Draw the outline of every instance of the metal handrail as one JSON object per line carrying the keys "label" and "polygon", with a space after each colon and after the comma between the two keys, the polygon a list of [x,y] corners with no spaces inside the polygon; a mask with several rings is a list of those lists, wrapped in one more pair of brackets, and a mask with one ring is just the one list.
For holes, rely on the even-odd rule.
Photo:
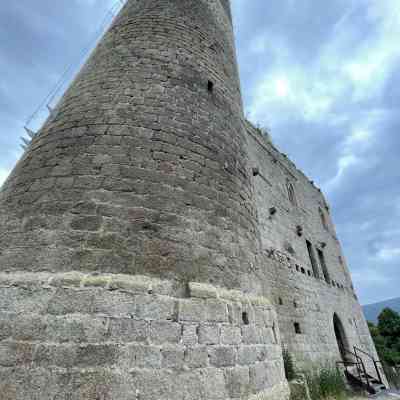
{"label": "metal handrail", "polygon": [[347,372],[348,372],[348,367],[351,365],[355,365],[357,367],[357,371],[359,378],[360,382],[362,381],[361,378],[361,374],[359,366],[359,364],[355,362],[343,361],[338,361],[337,363],[336,361],[337,369],[339,365],[343,364],[343,365]]}
{"label": "metal handrail", "polygon": [[[347,366],[350,365],[356,365],[357,369],[358,376],[361,383],[363,384],[362,376],[361,376],[363,373],[366,381],[366,385],[368,389],[372,389],[372,388],[369,377],[366,370],[365,365],[362,358],[355,352],[354,353],[349,350],[345,348],[342,349],[353,357],[354,357],[357,362],[353,362],[349,361],[338,362],[338,364],[344,364],[345,367],[347,372],[348,372]],[[347,363],[348,365],[346,366]]]}
{"label": "metal handrail", "polygon": [[375,369],[377,374],[378,380],[380,384],[383,384],[383,382],[381,374],[378,367],[378,364],[382,364],[381,361],[377,360],[372,356],[368,353],[361,349],[355,346],[353,346],[355,354],[357,354],[357,352],[361,352],[362,353],[368,357],[373,361]]}
{"label": "metal handrail", "polygon": [[[362,360],[357,354],[353,353],[349,350],[345,348],[343,348],[344,351],[349,354],[353,357],[355,358],[356,362],[357,363],[353,363],[357,366],[357,371],[359,375],[360,380],[361,380],[361,376],[362,370],[361,366],[362,364]],[[348,361],[345,362],[349,363]]]}

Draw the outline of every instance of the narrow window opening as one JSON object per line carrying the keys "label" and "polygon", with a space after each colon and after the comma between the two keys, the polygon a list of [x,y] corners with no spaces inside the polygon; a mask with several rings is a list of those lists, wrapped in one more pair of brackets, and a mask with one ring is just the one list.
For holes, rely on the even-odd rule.
{"label": "narrow window opening", "polygon": [[319,212],[321,220],[322,226],[323,224],[324,229],[328,230],[328,226],[327,222],[326,217],[322,209],[319,206]]}
{"label": "narrow window opening", "polygon": [[253,168],[252,171],[252,173],[254,177],[260,175],[260,173],[259,168]]}
{"label": "narrow window opening", "polygon": [[275,322],[274,321],[272,329],[274,338],[274,343],[277,344],[278,342],[278,338],[276,328]]}
{"label": "narrow window opening", "polygon": [[279,297],[278,301],[279,305],[283,305],[283,301],[281,297]]}
{"label": "narrow window opening", "polygon": [[329,284],[331,281],[325,260],[324,254],[322,250],[318,249],[317,250],[318,256],[323,272],[324,277],[326,282]]}
{"label": "narrow window opening", "polygon": [[295,322],[294,325],[295,332],[296,334],[300,334],[302,333],[300,325],[298,322]]}
{"label": "narrow window opening", "polygon": [[248,325],[250,324],[249,319],[248,313],[247,312],[243,312],[242,315],[242,320],[244,325]]}
{"label": "narrow window opening", "polygon": [[306,272],[304,268],[302,266],[301,271],[304,275]]}
{"label": "narrow window opening", "polygon": [[298,305],[296,301],[293,302],[294,308],[298,308]]}
{"label": "narrow window opening", "polygon": [[309,256],[313,271],[315,277],[318,278],[319,278],[319,274],[318,267],[315,257],[313,247],[311,243],[307,239],[306,243]]}
{"label": "narrow window opening", "polygon": [[307,270],[308,277],[309,275],[311,277],[312,274],[310,270]]}
{"label": "narrow window opening", "polygon": [[209,80],[208,83],[208,90],[211,94],[213,92],[214,88],[214,84],[213,82]]}
{"label": "narrow window opening", "polygon": [[297,202],[294,188],[293,184],[291,182],[287,181],[287,189],[289,201],[295,206],[297,206]]}

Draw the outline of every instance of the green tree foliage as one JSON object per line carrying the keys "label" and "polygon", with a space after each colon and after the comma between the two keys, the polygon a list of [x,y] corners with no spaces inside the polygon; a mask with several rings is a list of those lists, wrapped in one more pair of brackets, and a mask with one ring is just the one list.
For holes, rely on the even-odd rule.
{"label": "green tree foliage", "polygon": [[376,326],[370,322],[368,323],[370,331],[375,343],[379,355],[382,361],[391,366],[400,365],[400,315],[396,312],[389,308],[385,308],[378,317],[378,323]]}

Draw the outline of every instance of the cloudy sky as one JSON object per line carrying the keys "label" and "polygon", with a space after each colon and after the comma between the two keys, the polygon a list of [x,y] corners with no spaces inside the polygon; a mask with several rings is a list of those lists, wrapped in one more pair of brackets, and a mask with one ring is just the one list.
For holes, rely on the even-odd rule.
{"label": "cloudy sky", "polygon": [[[400,46],[400,0],[232,0],[243,93],[248,118],[270,129],[275,144],[283,151],[323,189],[331,204],[339,236],[344,248],[362,304],[400,296],[400,170],[399,166],[400,134]],[[67,79],[73,74],[86,47],[91,46],[102,23],[110,20],[104,16],[116,0],[19,0],[5,3],[0,10],[0,183],[4,180],[20,155],[19,138],[27,119],[50,93],[70,64],[74,66],[66,75]],[[43,109],[29,124],[36,129],[44,114]]]}

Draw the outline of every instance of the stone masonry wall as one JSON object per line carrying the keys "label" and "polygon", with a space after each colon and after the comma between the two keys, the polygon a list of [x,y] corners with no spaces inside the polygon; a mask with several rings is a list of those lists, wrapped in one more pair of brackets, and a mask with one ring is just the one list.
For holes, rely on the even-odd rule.
{"label": "stone masonry wall", "polygon": [[[280,336],[299,364],[340,359],[333,328],[334,314],[342,321],[348,346],[355,344],[376,355],[323,195],[298,169],[253,127],[244,121],[229,0],[129,0],[0,191],[0,400],[79,400],[232,400],[237,399],[286,400],[289,390],[284,376]],[[307,250],[306,239],[312,243],[317,261],[317,248],[324,254],[329,276],[325,279],[320,263],[313,272]],[[293,187],[293,202],[288,199],[288,186]]]}
{"label": "stone masonry wall", "polygon": [[288,397],[288,388],[284,377],[277,315],[267,298],[250,297],[238,291],[231,291],[197,283],[190,283],[188,298],[176,297],[172,283],[140,276],[112,275],[86,275],[79,272],[52,274],[0,273],[0,391],[2,400],[64,399],[73,400],[174,400],[253,399],[282,400]]}
{"label": "stone masonry wall", "polygon": [[[348,349],[353,351],[353,346],[357,346],[378,358],[366,322],[354,291],[349,271],[329,213],[329,207],[320,190],[284,155],[277,150],[270,141],[252,126],[248,124],[248,144],[252,167],[254,172],[253,181],[263,250],[265,257],[264,276],[271,284],[273,301],[276,304],[283,343],[295,357],[298,365],[304,367],[312,363],[322,364],[331,361],[335,362],[341,360],[334,329],[334,315],[336,314],[343,326]],[[317,271],[314,272],[307,249],[306,239],[312,244],[316,262]],[[326,281],[317,249],[323,253],[329,277]],[[289,183],[294,189],[295,205],[289,200],[288,189]],[[368,358],[364,358],[364,362],[371,368]],[[301,331],[296,333],[295,323]],[[321,210],[324,216],[324,221],[321,216]]]}
{"label": "stone masonry wall", "polygon": [[2,270],[57,271],[77,270],[149,275],[180,281],[182,285],[194,280],[254,292],[261,290],[253,271],[258,263],[259,243],[250,181],[242,120],[243,113],[232,26],[228,11],[230,2],[214,0],[129,0],[30,147],[4,185],[0,194],[0,263]]}

